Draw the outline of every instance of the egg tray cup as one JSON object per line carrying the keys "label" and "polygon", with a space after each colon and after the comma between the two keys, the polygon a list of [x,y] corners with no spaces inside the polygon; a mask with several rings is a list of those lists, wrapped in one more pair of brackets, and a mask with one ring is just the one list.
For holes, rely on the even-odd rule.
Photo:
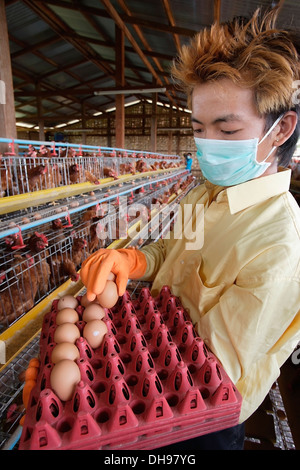
{"label": "egg tray cup", "polygon": [[[119,449],[134,450],[145,449],[150,450],[227,428],[238,424],[241,406],[241,396],[216,358],[197,334],[179,298],[173,295],[168,287],[164,286],[157,298],[153,298],[148,288],[141,289],[138,299],[132,299],[126,290],[113,309],[105,309],[105,320],[108,330],[99,348],[93,350],[82,335],[76,342],[81,357],[76,361],[81,373],[81,380],[76,387],[71,400],[62,402],[51,388],[50,377],[52,368],[51,353],[56,344],[53,340],[56,327],[57,299],[52,304],[51,311],[44,317],[40,340],[40,369],[36,385],[31,393],[19,446],[20,450],[101,450]],[[76,297],[80,305],[76,309],[81,319],[84,309],[80,303],[81,297]],[[81,320],[76,323],[82,334],[85,323]]]}

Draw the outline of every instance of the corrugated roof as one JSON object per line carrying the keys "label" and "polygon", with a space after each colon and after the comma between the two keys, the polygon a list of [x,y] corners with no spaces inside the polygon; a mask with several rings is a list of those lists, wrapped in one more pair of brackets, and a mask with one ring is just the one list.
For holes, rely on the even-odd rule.
{"label": "corrugated roof", "polygon": [[[95,96],[94,91],[115,87],[116,59],[116,23],[125,31],[125,85],[129,88],[144,88],[156,86],[165,86],[167,90],[158,94],[158,98],[161,102],[184,109],[186,105],[185,96],[176,90],[171,91],[170,65],[180,46],[189,41],[190,37],[205,26],[209,26],[218,15],[221,22],[226,21],[235,16],[251,15],[258,6],[269,7],[279,2],[272,0],[154,0],[149,1],[131,0],[6,0],[6,9],[15,91],[17,117],[21,116],[23,121],[37,125],[37,83],[39,83],[41,99],[46,126],[53,126],[65,121],[66,117],[71,119],[80,118],[81,107],[84,102],[86,115],[91,116],[114,106],[115,98],[112,94]],[[281,1],[282,7],[279,17],[281,26],[299,28],[300,2],[289,0]],[[126,100],[146,99],[152,98],[151,92],[126,94]]]}

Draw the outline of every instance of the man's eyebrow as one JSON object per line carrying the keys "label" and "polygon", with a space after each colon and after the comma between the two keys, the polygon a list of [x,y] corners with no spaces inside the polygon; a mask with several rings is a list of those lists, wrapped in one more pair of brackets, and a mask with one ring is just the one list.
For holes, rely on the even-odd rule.
{"label": "man's eyebrow", "polygon": [[[240,115],[234,114],[229,114],[220,117],[214,120],[213,123],[214,124],[221,122],[222,122],[241,121],[242,119]],[[203,123],[194,117],[192,116],[190,121],[203,125]]]}

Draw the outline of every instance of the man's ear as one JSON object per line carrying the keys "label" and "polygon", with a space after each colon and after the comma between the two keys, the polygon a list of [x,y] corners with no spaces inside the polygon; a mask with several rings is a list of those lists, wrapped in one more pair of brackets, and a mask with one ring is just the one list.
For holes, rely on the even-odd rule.
{"label": "man's ear", "polygon": [[280,146],[282,145],[290,138],[294,131],[296,127],[298,121],[298,117],[296,112],[294,111],[289,111],[284,114],[284,115],[274,130],[274,146]]}

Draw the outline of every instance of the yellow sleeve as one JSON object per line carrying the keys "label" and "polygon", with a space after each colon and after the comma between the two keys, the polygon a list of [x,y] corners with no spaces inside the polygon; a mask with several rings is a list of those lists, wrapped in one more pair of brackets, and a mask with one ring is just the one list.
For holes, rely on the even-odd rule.
{"label": "yellow sleeve", "polygon": [[[170,231],[168,238],[163,238],[140,249],[146,257],[147,263],[147,269],[145,274],[141,280],[150,281],[152,282],[155,278],[159,270],[166,259],[168,254],[175,245],[178,237],[184,233],[184,208],[186,204],[194,208],[198,204],[204,205],[203,199],[206,200],[206,190],[203,184],[193,189],[181,200],[179,209],[181,212],[182,216],[178,218],[175,223],[174,230]],[[195,218],[195,211],[191,210],[193,216]]]}
{"label": "yellow sleeve", "polygon": [[[220,298],[218,303],[205,314],[196,325],[199,334],[217,357],[232,380],[236,384],[250,374],[257,364],[268,360],[289,343],[295,347],[300,339],[300,289],[299,274],[292,275],[288,260],[291,253],[287,253],[285,246],[279,247],[278,246],[263,252],[241,270],[234,284],[228,288]],[[277,364],[277,368],[283,364]]]}

